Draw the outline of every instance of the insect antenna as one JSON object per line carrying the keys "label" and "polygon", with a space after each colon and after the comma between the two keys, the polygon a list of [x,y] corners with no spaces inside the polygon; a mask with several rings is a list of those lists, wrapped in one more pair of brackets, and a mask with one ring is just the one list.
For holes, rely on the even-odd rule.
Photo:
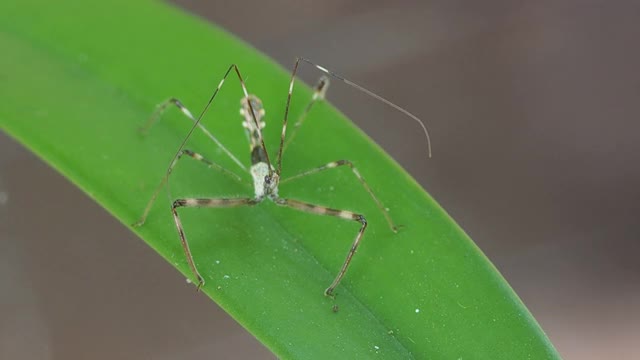
{"label": "insect antenna", "polygon": [[296,66],[299,60],[300,60],[313,66],[319,70],[332,77],[337,79],[350,86],[378,100],[404,114],[418,123],[422,128],[427,140],[428,153],[429,159],[432,156],[431,141],[429,133],[427,128],[423,121],[405,109],[401,107],[381,96],[339,75],[307,59],[301,57],[296,60]]}

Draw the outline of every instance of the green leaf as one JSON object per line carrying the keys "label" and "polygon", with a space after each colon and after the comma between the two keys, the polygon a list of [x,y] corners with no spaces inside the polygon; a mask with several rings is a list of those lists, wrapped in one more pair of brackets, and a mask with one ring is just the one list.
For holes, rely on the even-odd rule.
{"label": "green leaf", "polygon": [[[204,291],[281,358],[358,358],[529,359],[560,358],[538,325],[495,268],[449,216],[383,151],[332,107],[323,103],[315,108],[284,158],[283,177],[344,157],[353,161],[397,222],[405,226],[397,235],[391,232],[379,210],[348,169],[336,169],[280,186],[281,196],[365,213],[370,225],[351,267],[333,300],[322,293],[335,276],[358,229],[358,223],[297,212],[266,202],[251,208],[221,209],[184,209],[181,214],[195,260],[207,283]],[[0,127],[69,178],[128,227],[139,217],[191,124],[174,108],[143,138],[136,132],[159,102],[174,95],[196,113],[200,111],[230,64],[236,62],[246,78],[249,91],[260,96],[267,110],[266,144],[275,155],[290,74],[231,35],[164,4],[118,0],[107,2],[58,1],[49,7],[40,2],[0,3],[0,97]],[[250,177],[244,172],[245,187],[191,160],[181,161],[172,176],[171,191],[174,196],[252,196]],[[236,79],[229,79],[203,123],[247,165],[249,158],[238,111],[242,94]],[[170,200],[161,194],[144,227],[133,229],[156,251],[192,279],[170,213]],[[198,132],[186,146],[241,174],[241,170]],[[293,120],[301,113],[310,96],[308,88],[298,83],[292,105]]]}

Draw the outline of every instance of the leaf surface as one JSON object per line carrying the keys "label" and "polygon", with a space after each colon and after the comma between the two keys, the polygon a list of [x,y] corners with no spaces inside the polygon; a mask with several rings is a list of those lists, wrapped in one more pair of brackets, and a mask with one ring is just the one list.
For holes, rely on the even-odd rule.
{"label": "leaf surface", "polygon": [[[194,258],[207,283],[204,291],[277,355],[284,358],[554,359],[559,357],[541,329],[499,273],[460,228],[406,172],[348,120],[326,102],[315,107],[284,157],[283,177],[342,158],[353,161],[397,223],[405,225],[397,235],[391,232],[379,210],[347,167],[280,185],[281,196],[366,214],[370,226],[334,301],[322,293],[335,277],[359,227],[358,223],[297,212],[265,202],[253,208],[181,210],[181,215]],[[157,2],[116,0],[108,2],[59,1],[52,5],[36,1],[0,4],[0,97],[0,126],[73,182],[127,226],[137,220],[192,123],[172,108],[144,138],[136,132],[160,101],[175,95],[197,115],[231,63],[237,63],[251,92],[261,97],[267,111],[266,143],[275,158],[288,85],[289,72],[234,37],[194,17]],[[246,182],[244,186],[191,160],[181,160],[170,180],[172,197],[252,197],[250,177],[201,134],[195,133],[186,146],[240,174]],[[238,82],[230,78],[202,122],[248,166],[249,154],[238,111],[241,92]],[[170,213],[170,201],[162,192],[144,227],[131,229],[176,268],[192,279]],[[311,97],[309,89],[298,82],[292,105],[292,121],[300,114]]]}

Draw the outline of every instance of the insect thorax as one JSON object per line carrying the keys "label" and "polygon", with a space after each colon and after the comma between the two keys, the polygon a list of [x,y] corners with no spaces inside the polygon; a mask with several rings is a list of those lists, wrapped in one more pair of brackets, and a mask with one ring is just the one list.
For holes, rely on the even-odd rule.
{"label": "insect thorax", "polygon": [[265,162],[260,162],[252,165],[250,171],[253,179],[255,196],[256,199],[261,199],[266,196],[278,198],[278,184],[279,180],[274,168],[269,171],[269,165]]}

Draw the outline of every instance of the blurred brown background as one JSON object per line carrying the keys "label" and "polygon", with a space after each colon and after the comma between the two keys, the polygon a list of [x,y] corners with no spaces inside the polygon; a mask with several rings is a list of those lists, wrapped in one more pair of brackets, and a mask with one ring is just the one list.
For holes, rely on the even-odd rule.
{"label": "blurred brown background", "polygon": [[[413,123],[335,82],[328,97],[409,170],[471,236],[506,277],[565,359],[640,358],[639,186],[640,114],[640,3],[636,1],[541,1],[524,3],[509,1],[422,1],[418,2],[344,1],[250,2],[220,3],[179,0],[178,5],[230,30],[289,68],[297,55],[308,57],[397,102],[427,121],[434,141],[434,159],[425,160],[425,143]],[[272,354],[184,281],[182,277],[114,219],[64,179],[4,135],[0,136],[0,359],[129,359],[274,358]],[[311,83],[320,75],[308,70],[303,77]]]}

